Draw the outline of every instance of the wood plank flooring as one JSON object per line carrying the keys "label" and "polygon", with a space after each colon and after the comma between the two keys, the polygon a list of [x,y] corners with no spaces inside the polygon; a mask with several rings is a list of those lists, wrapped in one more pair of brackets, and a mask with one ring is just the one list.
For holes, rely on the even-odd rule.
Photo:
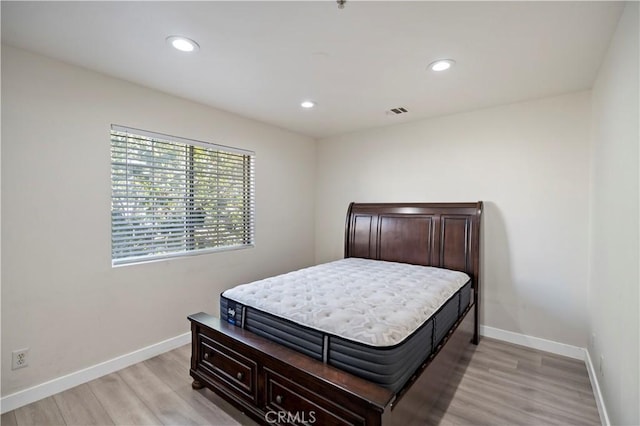
{"label": "wood plank flooring", "polygon": [[[601,425],[586,368],[583,362],[490,339],[484,337],[468,360],[468,365],[455,373],[461,376],[457,390],[430,414],[429,423],[435,425]],[[240,425],[255,426],[255,423],[209,390],[193,391],[188,373],[190,361],[190,344],[177,349],[45,399],[4,414],[0,417],[2,426],[93,425],[204,425],[225,426]]]}

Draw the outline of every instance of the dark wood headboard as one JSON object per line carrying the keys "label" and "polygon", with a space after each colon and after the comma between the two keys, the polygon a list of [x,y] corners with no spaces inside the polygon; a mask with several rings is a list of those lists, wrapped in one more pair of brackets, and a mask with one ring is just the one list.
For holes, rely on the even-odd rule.
{"label": "dark wood headboard", "polygon": [[466,272],[471,277],[476,296],[479,289],[479,271],[480,225],[482,210],[482,201],[469,203],[351,203],[347,213],[345,237],[345,257],[354,257],[439,267]]}

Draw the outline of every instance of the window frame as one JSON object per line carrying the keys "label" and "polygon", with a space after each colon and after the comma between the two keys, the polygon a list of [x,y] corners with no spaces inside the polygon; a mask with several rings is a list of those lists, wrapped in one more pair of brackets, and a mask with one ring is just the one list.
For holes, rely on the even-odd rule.
{"label": "window frame", "polygon": [[[242,149],[113,124],[110,131],[111,187],[111,262],[113,267],[223,251],[241,250],[255,247],[255,152]],[[154,182],[149,188],[149,197],[135,199],[130,193],[129,171],[134,169],[157,168],[160,161],[155,158],[157,144],[169,146],[177,151],[176,147],[185,148],[184,171],[184,187],[179,191],[172,187],[172,200],[184,199],[183,208],[176,208],[180,213],[170,219],[170,223],[183,223],[183,231],[172,235],[181,225],[172,226],[169,232],[166,219],[151,219],[151,224],[146,226],[129,226],[125,224],[116,225],[116,213],[127,212],[129,222],[148,217],[144,212],[140,218],[131,212],[135,208],[140,209],[140,205],[146,202],[151,205],[149,217],[158,217],[157,196],[151,195],[163,186]],[[225,189],[231,190],[234,186],[236,191],[241,187],[241,195],[236,197],[241,207],[234,217],[237,222],[239,216],[241,227],[220,220],[228,210],[213,207],[214,214],[208,215],[206,210],[197,201],[206,201],[219,206],[226,199],[221,195]],[[163,246],[161,242],[149,242],[149,251],[143,254],[135,254],[134,240],[144,244],[145,238],[140,239],[135,234],[136,230],[145,235],[154,233],[159,241],[170,241],[173,245],[168,252],[156,252]],[[129,162],[129,154],[133,149],[131,140],[136,140],[140,146],[142,141],[153,144],[147,151],[137,148],[138,152],[144,152],[151,160],[143,165],[132,166]],[[215,176],[216,188],[211,197],[196,198],[197,183],[200,173],[203,179]],[[197,248],[202,243],[196,236],[196,221],[202,221],[203,230],[206,218],[214,218],[215,226],[207,227],[206,239],[216,243]],[[215,174],[196,170],[196,150],[207,155],[207,162],[198,161],[199,166],[212,165],[215,156]],[[126,196],[122,196],[122,189],[115,189],[123,183],[117,180],[116,169],[126,170],[124,184]],[[243,171],[230,178],[220,172],[225,165],[235,172]],[[124,247],[120,244],[119,252],[130,251],[130,255],[118,256],[117,242],[130,244]],[[115,236],[122,228],[131,230],[131,236]],[[243,241],[237,244],[223,245],[218,244],[230,239]],[[124,149],[126,160],[124,164],[116,160],[117,155],[121,155]],[[115,208],[116,200],[124,201],[125,205],[134,207]],[[124,146],[116,147],[117,137],[125,138]],[[220,232],[223,226],[236,226],[232,231]],[[226,176],[226,184],[220,185],[221,176]],[[164,172],[170,168],[159,168]],[[179,248],[175,244],[183,244]]]}

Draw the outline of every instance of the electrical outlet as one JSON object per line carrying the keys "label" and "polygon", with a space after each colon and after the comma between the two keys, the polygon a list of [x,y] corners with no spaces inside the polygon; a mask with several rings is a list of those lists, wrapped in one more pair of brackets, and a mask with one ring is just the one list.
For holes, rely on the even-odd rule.
{"label": "electrical outlet", "polygon": [[17,350],[12,352],[12,370],[14,370],[28,366],[28,358],[29,348]]}

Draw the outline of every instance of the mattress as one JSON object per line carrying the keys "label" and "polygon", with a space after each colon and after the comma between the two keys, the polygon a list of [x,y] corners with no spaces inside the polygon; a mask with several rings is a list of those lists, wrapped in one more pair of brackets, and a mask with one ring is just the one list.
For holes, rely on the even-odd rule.
{"label": "mattress", "polygon": [[383,386],[395,392],[399,390],[437,346],[460,316],[464,314],[472,299],[470,279],[465,273],[438,268],[356,258],[347,258],[235,287],[224,292],[220,299],[221,315],[222,319],[317,359]]}

